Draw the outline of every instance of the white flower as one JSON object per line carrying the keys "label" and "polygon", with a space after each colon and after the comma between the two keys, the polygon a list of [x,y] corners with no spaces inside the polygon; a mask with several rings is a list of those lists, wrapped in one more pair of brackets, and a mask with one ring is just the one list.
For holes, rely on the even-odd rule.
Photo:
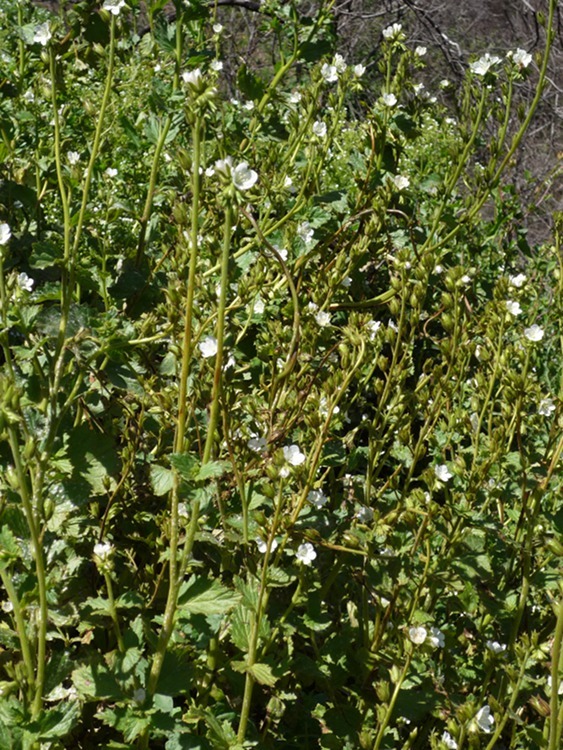
{"label": "white flower", "polygon": [[421,82],[416,84],[413,87],[413,91],[416,95],[420,95],[425,91],[425,87],[424,83]]}
{"label": "white flower", "polygon": [[538,414],[549,417],[555,410],[556,406],[551,398],[547,397],[547,398],[542,399],[538,407]]}
{"label": "white flower", "polygon": [[373,509],[367,506],[361,506],[357,511],[355,516],[361,524],[366,524],[372,521],[374,517],[374,513]]}
{"label": "white flower", "polygon": [[213,32],[216,34],[220,34],[223,30],[223,25],[219,23],[215,23],[212,28],[213,28]]}
{"label": "white flower", "polygon": [[46,22],[36,27],[33,39],[33,42],[41,44],[42,46],[46,46],[49,41],[52,37],[48,22]]}
{"label": "white flower", "polygon": [[264,313],[265,308],[265,304],[263,300],[259,297],[258,296],[254,302],[252,310],[253,314],[260,315]]}
{"label": "white flower", "polygon": [[251,111],[255,108],[255,104],[254,101],[250,100],[248,100],[244,102],[243,106],[246,110]]}
{"label": "white flower", "polygon": [[112,544],[108,542],[98,543],[94,545],[93,554],[97,558],[99,562],[106,562],[112,556],[114,552],[114,548]]}
{"label": "white flower", "polygon": [[344,72],[346,69],[346,62],[343,56],[342,55],[337,53],[334,58],[333,63],[337,71],[340,73]]}
{"label": "white flower", "polygon": [[294,466],[298,466],[304,463],[306,459],[305,453],[304,455],[298,446],[294,444],[283,447],[283,452],[285,460],[290,464]]}
{"label": "white flower", "polygon": [[110,167],[105,170],[106,175],[110,178],[117,176],[118,172],[119,171],[115,168],[112,168]]}
{"label": "white flower", "polygon": [[402,31],[402,25],[399,23],[395,23],[383,29],[382,34],[384,38],[389,40],[394,39],[399,39],[403,36]]}
{"label": "white flower", "polygon": [[[265,554],[267,550],[267,542],[258,538],[256,541],[257,546],[260,553]],[[274,538],[271,543],[270,550],[272,553],[278,546],[278,541]]]}
{"label": "white flower", "polygon": [[291,188],[293,185],[293,181],[291,177],[290,176],[286,176],[284,180],[284,188]]}
{"label": "white flower", "polygon": [[397,104],[397,100],[396,96],[392,93],[386,93],[382,95],[382,100],[385,106],[392,108],[393,107]]}
{"label": "white flower", "polygon": [[444,731],[442,735],[441,740],[446,746],[450,750],[457,750],[458,745],[454,738],[450,735],[448,731]]}
{"label": "white flower", "polygon": [[0,246],[6,245],[9,241],[11,236],[11,229],[7,223],[0,223]]}
{"label": "white flower", "polygon": [[315,314],[315,319],[317,323],[320,327],[325,327],[329,325],[331,321],[331,317],[329,313],[325,311],[320,311]]}
{"label": "white flower", "polygon": [[182,77],[183,81],[191,87],[195,88],[199,87],[202,81],[202,76],[200,68],[196,68],[196,69],[188,71],[182,72]]}
{"label": "white flower", "polygon": [[212,336],[208,336],[201,340],[198,345],[201,353],[204,358],[208,358],[212,357],[216,355],[218,350],[218,343],[216,338]]}
{"label": "white flower", "polygon": [[427,48],[424,46],[417,46],[414,51],[416,56],[421,57],[425,56],[427,52]]}
{"label": "white flower", "polygon": [[292,92],[289,97],[289,102],[293,104],[297,104],[301,101],[302,97],[302,94],[298,91],[292,91]]}
{"label": "white flower", "polygon": [[80,155],[78,152],[74,151],[69,151],[67,154],[67,158],[70,165],[73,166],[77,164],[80,159]]}
{"label": "white flower", "polygon": [[125,0],[105,0],[103,7],[103,9],[108,11],[117,17],[119,15],[122,8],[126,6]]}
{"label": "white flower", "polygon": [[297,230],[297,234],[302,240],[306,244],[313,242],[314,230],[306,220],[298,225]]}
{"label": "white flower", "polygon": [[[550,674],[547,679],[547,690],[548,694],[551,694],[552,688],[552,675]],[[558,695],[563,695],[563,681],[559,681],[558,688]]]}
{"label": "white flower", "polygon": [[18,286],[23,290],[30,292],[33,290],[34,280],[27,275],[27,274],[23,272],[18,275],[17,280]]}
{"label": "white flower", "polygon": [[254,170],[250,169],[247,162],[240,162],[232,171],[232,177],[233,183],[238,190],[244,191],[252,188],[258,179],[258,175]]}
{"label": "white flower", "polygon": [[524,335],[529,341],[534,342],[538,342],[543,339],[544,335],[544,331],[541,327],[534,323],[533,325],[525,329],[524,330]]}
{"label": "white flower", "polygon": [[510,314],[514,316],[520,315],[522,313],[522,309],[519,303],[508,299],[505,303],[505,307]]}
{"label": "white flower", "polygon": [[253,434],[247,442],[248,448],[256,452],[263,452],[266,448],[266,442],[265,438]]}
{"label": "white flower", "polygon": [[381,321],[370,320],[366,325],[366,329],[368,330],[368,334],[370,341],[375,340],[376,335],[381,326]]}
{"label": "white flower", "polygon": [[412,642],[417,645],[421,645],[425,642],[427,635],[427,631],[425,627],[419,626],[413,626],[408,630],[409,637]]}
{"label": "white flower", "polygon": [[524,273],[520,273],[509,277],[509,283],[513,286],[517,288],[521,288],[526,281],[526,277]]}
{"label": "white flower", "polygon": [[337,69],[335,65],[329,65],[328,63],[324,63],[321,68],[321,75],[326,83],[335,83],[338,79],[338,73]]}
{"label": "white flower", "polygon": [[210,67],[213,71],[218,72],[222,70],[224,66],[223,62],[218,60],[214,60],[213,62],[212,60]]}
{"label": "white flower", "polygon": [[449,470],[446,464],[437,465],[434,470],[435,474],[439,481],[447,482],[454,476]]}
{"label": "white flower", "polygon": [[435,648],[443,648],[445,644],[445,637],[442,631],[434,626],[430,628],[429,640],[430,644]]}
{"label": "white flower", "polygon": [[487,704],[480,709],[476,715],[475,719],[480,730],[487,734],[491,733],[495,721],[490,708]]}
{"label": "white flower", "polygon": [[312,490],[308,493],[307,500],[318,510],[322,509],[328,501],[328,497],[320,490]]}
{"label": "white flower", "polygon": [[312,544],[307,542],[300,545],[297,550],[296,555],[296,559],[300,562],[305,565],[310,565],[317,556],[317,554]]}
{"label": "white flower", "polygon": [[524,50],[520,48],[518,48],[515,53],[509,53],[515,63],[520,69],[528,67],[532,60],[532,55]]}
{"label": "white flower", "polygon": [[508,645],[496,641],[487,640],[485,645],[489,650],[495,654],[499,654],[505,651]]}
{"label": "white flower", "polygon": [[317,137],[322,138],[326,137],[327,131],[327,124],[321,121],[315,121],[312,128],[313,132]]}
{"label": "white flower", "polygon": [[471,277],[467,274],[465,274],[461,277],[460,282],[465,285],[471,283]]}
{"label": "white flower", "polygon": [[363,76],[366,70],[366,67],[362,64],[356,64],[353,68],[353,72],[355,76],[359,78]]}
{"label": "white flower", "polygon": [[8,614],[12,612],[14,608],[12,602],[8,600],[1,603],[0,607],[4,612]]}
{"label": "white flower", "polygon": [[401,175],[395,175],[390,179],[398,190],[402,190],[408,188],[410,184],[410,181],[408,177]]}
{"label": "white flower", "polygon": [[[328,416],[328,402],[326,396],[323,395],[320,400],[319,407],[319,412],[322,417],[325,418]],[[332,414],[337,414],[340,412],[340,408],[337,405],[332,408]]]}
{"label": "white flower", "polygon": [[486,75],[492,66],[498,64],[502,60],[496,56],[491,56],[488,52],[478,60],[470,64],[470,70],[477,75],[481,75],[482,76]]}

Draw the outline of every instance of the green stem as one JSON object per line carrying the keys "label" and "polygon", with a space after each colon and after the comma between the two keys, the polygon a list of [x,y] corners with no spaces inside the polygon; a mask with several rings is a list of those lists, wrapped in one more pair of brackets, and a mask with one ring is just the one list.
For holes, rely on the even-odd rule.
{"label": "green stem", "polygon": [[[185,319],[182,348],[182,361],[178,402],[178,416],[174,441],[174,452],[182,452],[184,448],[187,418],[187,397],[188,383],[191,366],[193,316],[195,285],[195,276],[198,254],[197,242],[200,194],[200,179],[199,170],[201,151],[201,137],[202,123],[197,118],[193,128],[192,212],[192,219],[189,273],[186,296]],[[178,550],[179,530],[178,508],[179,500],[179,482],[176,476],[171,496],[170,531],[169,587],[162,628],[147,683],[147,695],[154,695],[162,668],[167,647],[173,631],[179,586]],[[184,549],[184,556],[193,544],[199,509],[197,500],[192,507],[192,516]],[[148,748],[148,730],[141,739],[141,748]]]}
{"label": "green stem", "polygon": [[563,730],[561,722],[560,710],[558,706],[559,702],[558,690],[561,678],[563,667],[562,658],[563,622],[563,597],[561,597],[558,606],[557,619],[552,651],[551,680],[550,718],[548,750],[558,750]]}
{"label": "green stem", "polygon": [[35,693],[32,708],[32,718],[37,718],[41,710],[42,706],[46,661],[46,641],[48,618],[47,591],[45,568],[41,543],[31,497],[28,488],[26,473],[22,462],[18,437],[15,427],[11,425],[7,429],[9,442],[11,450],[23,508],[30,534],[36,571],[39,600],[39,612],[37,626]]}
{"label": "green stem", "polygon": [[10,602],[13,607],[13,615],[16,625],[26,673],[30,698],[30,703],[33,696],[35,688],[35,678],[32,652],[28,637],[18,596],[16,590],[10,577],[5,569],[0,569],[0,575]]}
{"label": "green stem", "polygon": [[112,580],[109,572],[104,571],[104,575],[112,619],[119,651],[123,655],[125,652],[125,648],[122,636],[113,590]]}
{"label": "green stem", "polygon": [[[168,136],[172,121],[171,117],[167,116],[160,130],[154,153],[152,162],[148,188],[142,215],[140,219],[140,227],[136,258],[136,266],[140,264],[143,258],[146,240],[146,235],[148,223],[150,219],[156,187],[161,155]],[[175,69],[172,87],[173,94],[177,91],[179,84],[180,69],[182,57],[183,41],[183,28],[182,19],[183,15],[179,12],[176,23]]]}
{"label": "green stem", "polygon": [[403,683],[407,675],[414,650],[411,650],[407,656],[405,663],[395,687],[384,716],[374,743],[373,750],[379,750],[385,734],[385,732],[391,720],[393,711],[397,701]]}
{"label": "green stem", "polygon": [[283,502],[283,482],[280,481],[274,517],[267,543],[266,552],[264,556],[261,573],[259,595],[255,614],[253,619],[247,658],[247,668],[240,721],[237,736],[238,742],[242,744],[245,739],[252,700],[252,696],[255,679],[250,670],[256,662],[258,640],[261,621],[266,608],[267,600],[267,574],[271,553],[272,543],[280,521]]}
{"label": "green stem", "polygon": [[[494,750],[499,739],[508,721],[514,714],[514,708],[520,693],[520,689],[524,678],[529,657],[530,651],[529,649],[525,655],[521,664],[516,684],[513,686],[510,700],[508,705],[503,714],[501,721],[498,722],[494,733],[489,742],[486,746],[485,750]],[[557,750],[557,748],[549,748],[549,750]]]}

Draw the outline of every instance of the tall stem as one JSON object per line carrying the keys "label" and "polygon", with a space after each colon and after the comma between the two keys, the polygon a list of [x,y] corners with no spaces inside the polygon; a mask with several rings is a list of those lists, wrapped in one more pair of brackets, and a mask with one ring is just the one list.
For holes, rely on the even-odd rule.
{"label": "tall stem", "polygon": [[17,432],[14,426],[10,425],[7,429],[9,442],[12,454],[19,492],[31,539],[36,572],[39,600],[39,604],[37,630],[35,692],[32,707],[32,718],[37,718],[42,708],[43,692],[45,677],[46,655],[46,643],[48,615],[46,576],[43,553],[37,522],[28,485],[26,473],[20,453],[20,446]]}

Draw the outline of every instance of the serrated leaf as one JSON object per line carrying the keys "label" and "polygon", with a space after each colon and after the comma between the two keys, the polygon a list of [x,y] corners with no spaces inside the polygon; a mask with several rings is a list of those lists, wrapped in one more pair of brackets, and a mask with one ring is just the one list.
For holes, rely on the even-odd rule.
{"label": "serrated leaf", "polygon": [[151,485],[154,493],[158,496],[162,496],[170,492],[173,486],[173,473],[171,470],[157,464],[152,464],[150,468],[150,473]]}
{"label": "serrated leaf", "polygon": [[113,440],[108,436],[85,425],[81,425],[70,432],[68,451],[68,455],[73,467],[73,478],[85,479],[90,486],[93,494],[103,494],[107,492],[106,482],[118,472],[119,464]]}
{"label": "serrated leaf", "polygon": [[200,459],[193,455],[186,453],[174,453],[170,455],[170,461],[171,465],[178,473],[183,480],[189,483],[193,482],[197,475],[200,467]]}
{"label": "serrated leaf", "polygon": [[81,697],[97,701],[103,698],[114,700],[118,700],[123,698],[122,693],[115,679],[105,666],[100,664],[90,664],[79,667],[72,672],[71,678],[74,686]]}
{"label": "serrated leaf", "polygon": [[68,734],[77,723],[81,714],[79,701],[75,700],[66,704],[61,704],[55,709],[44,711],[39,722],[37,732],[39,737],[43,740],[48,740],[63,737]]}
{"label": "serrated leaf", "polygon": [[174,708],[174,702],[171,696],[162,694],[156,693],[153,698],[153,704],[154,708],[164,713],[168,714],[172,712]]}
{"label": "serrated leaf", "polygon": [[19,558],[21,554],[19,545],[15,536],[7,526],[2,526],[0,529],[0,568],[3,568],[9,564],[11,560],[14,560]]}
{"label": "serrated leaf", "polygon": [[192,577],[181,586],[179,597],[180,615],[202,614],[207,615],[224,614],[231,610],[240,601],[240,595],[236,592],[228,589],[218,581],[209,579]]}
{"label": "serrated leaf", "polygon": [[289,574],[283,569],[275,567],[269,567],[267,571],[267,581],[269,586],[276,587],[283,587],[288,585],[295,580],[295,576]]}
{"label": "serrated leaf", "polygon": [[96,597],[89,597],[83,602],[82,607],[89,609],[89,614],[94,614],[111,616],[112,610],[108,600],[100,596]]}
{"label": "serrated leaf", "polygon": [[225,472],[229,464],[224,461],[212,461],[202,465],[197,474],[196,479],[199,481],[222,476]]}
{"label": "serrated leaf", "polygon": [[121,732],[125,740],[130,742],[140,735],[150,723],[151,719],[147,716],[140,716],[133,707],[128,706],[126,707],[120,707],[113,709],[106,709],[96,715],[106,724],[115,728]]}
{"label": "serrated leaf", "polygon": [[266,685],[270,687],[274,686],[276,682],[276,678],[273,674],[270,666],[262,663],[257,663],[247,668],[247,670],[255,679],[259,684]]}
{"label": "serrated leaf", "polygon": [[[246,653],[249,649],[251,625],[251,614],[249,610],[242,606],[237,606],[230,618],[230,637],[233,643],[241,652]],[[232,667],[235,662],[231,662]]]}

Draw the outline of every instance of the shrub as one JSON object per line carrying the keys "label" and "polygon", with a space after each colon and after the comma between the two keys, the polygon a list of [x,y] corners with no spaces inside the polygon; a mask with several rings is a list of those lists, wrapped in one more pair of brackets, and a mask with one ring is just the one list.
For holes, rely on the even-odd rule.
{"label": "shrub", "polygon": [[19,8],[4,10],[0,299],[2,311],[0,573],[6,595],[1,620],[0,746],[10,748],[121,748],[356,747],[558,747],[563,725],[558,696],[563,616],[561,601],[561,283],[558,227],[553,245],[531,250],[518,226],[518,197],[501,179],[540,100],[552,32],[552,4],[535,97],[514,130],[511,92],[528,73],[530,60],[521,49],[503,61],[486,55],[470,67],[455,118],[415,83],[422,60],[398,26],[389,27],[372,105],[363,104],[364,70],[326,51],[331,3],[320,3],[312,17],[300,15],[297,4],[265,3],[264,23],[280,30],[280,51],[267,80],[241,65],[239,101],[221,98],[221,34],[211,9],[201,3],[179,4],[176,22],[138,40],[125,30],[119,1],[108,0],[90,23],[98,39]]}

